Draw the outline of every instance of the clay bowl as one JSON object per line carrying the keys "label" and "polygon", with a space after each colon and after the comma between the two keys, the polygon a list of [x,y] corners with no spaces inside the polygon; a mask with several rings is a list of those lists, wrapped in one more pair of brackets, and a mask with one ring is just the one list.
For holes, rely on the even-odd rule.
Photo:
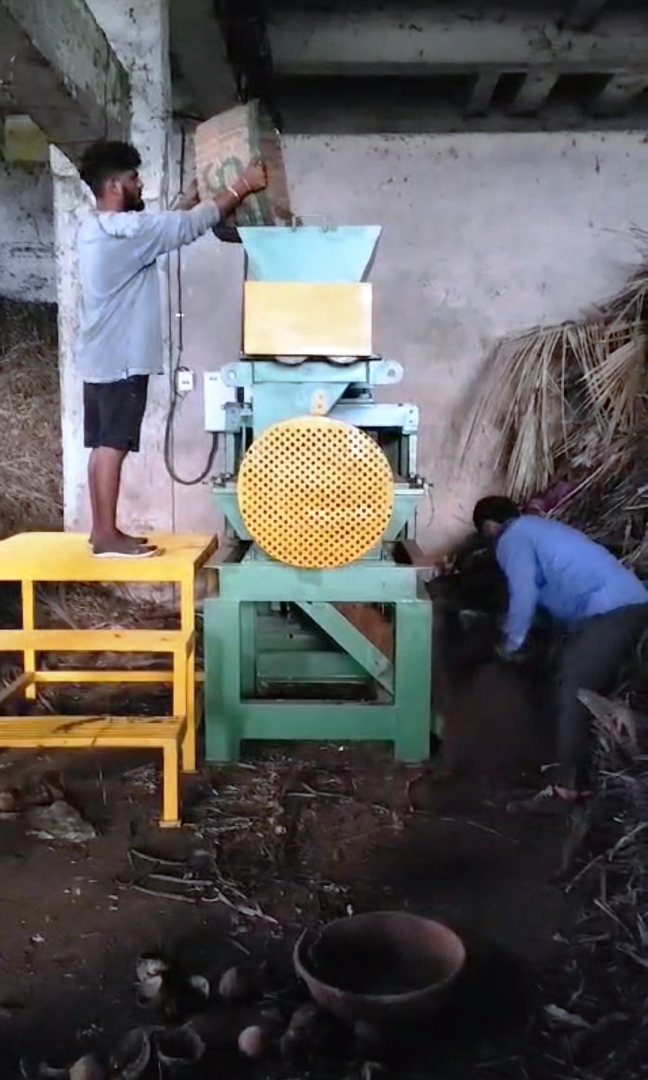
{"label": "clay bowl", "polygon": [[306,984],[315,1002],[328,1012],[347,1022],[388,1022],[412,1020],[434,1013],[444,1001],[451,986],[465,964],[466,952],[462,940],[444,924],[405,913],[385,912],[348,917],[331,923],[322,931],[306,931],[297,942],[293,956],[296,973]]}

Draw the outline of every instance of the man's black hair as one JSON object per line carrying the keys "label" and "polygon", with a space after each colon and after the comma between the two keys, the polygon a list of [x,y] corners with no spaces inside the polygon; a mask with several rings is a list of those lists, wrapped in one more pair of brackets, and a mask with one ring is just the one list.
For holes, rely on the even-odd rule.
{"label": "man's black hair", "polygon": [[141,162],[140,154],[134,146],[125,142],[113,141],[101,141],[93,144],[87,148],[82,157],[80,172],[81,178],[90,188],[95,196],[100,196],[106,182],[124,173],[139,169]]}
{"label": "man's black hair", "polygon": [[520,516],[520,510],[514,501],[504,496],[491,496],[480,499],[475,506],[473,514],[473,522],[477,532],[482,533],[485,525],[489,521],[498,524],[503,525]]}

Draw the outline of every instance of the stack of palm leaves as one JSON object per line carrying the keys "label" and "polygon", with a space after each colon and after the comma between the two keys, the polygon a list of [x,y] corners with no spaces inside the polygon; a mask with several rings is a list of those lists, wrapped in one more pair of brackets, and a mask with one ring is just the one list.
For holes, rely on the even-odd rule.
{"label": "stack of palm leaves", "polygon": [[489,361],[482,393],[472,417],[464,449],[464,456],[485,430],[495,430],[495,469],[503,475],[508,493],[521,502],[546,489],[557,479],[567,479],[577,484],[577,495],[561,513],[636,564],[648,558],[648,545],[643,543],[648,527],[648,341],[648,265],[639,272],[613,300],[598,310],[596,319],[531,330],[500,342]]}

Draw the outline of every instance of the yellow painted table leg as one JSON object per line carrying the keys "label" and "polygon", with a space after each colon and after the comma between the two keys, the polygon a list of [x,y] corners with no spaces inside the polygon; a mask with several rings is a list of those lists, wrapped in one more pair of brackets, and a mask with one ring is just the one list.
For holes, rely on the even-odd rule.
{"label": "yellow painted table leg", "polygon": [[195,631],[195,583],[193,571],[184,577],[180,583],[180,610],[181,628],[185,636],[187,636]]}
{"label": "yellow painted table leg", "polygon": [[191,741],[189,737],[189,724],[187,716],[188,667],[186,647],[184,645],[175,649],[173,653],[173,701],[172,710],[175,717],[187,718],[187,727],[183,743],[182,763],[183,771],[192,772],[196,769],[195,756],[195,747],[192,760],[191,753]]}
{"label": "yellow painted table leg", "polygon": [[167,743],[163,750],[163,777],[162,810],[160,822],[161,827],[168,828],[178,827],[180,823],[179,814],[179,763],[178,748],[176,743]]}
{"label": "yellow painted table leg", "polygon": [[187,699],[186,708],[187,724],[185,736],[182,745],[182,772],[193,772],[196,768],[196,682],[195,674],[196,666],[196,642],[194,638],[187,660]]}
{"label": "yellow painted table leg", "polygon": [[[34,581],[23,579],[21,583],[22,613],[22,625],[24,630],[33,630],[35,626],[35,596]],[[25,688],[25,697],[30,700],[34,700],[38,691],[33,677],[36,669],[36,655],[35,650],[24,650],[24,671],[26,675],[31,676]]]}
{"label": "yellow painted table leg", "polygon": [[[180,604],[181,626],[184,635],[191,636],[191,647],[185,656],[183,713],[187,720],[186,732],[182,747],[182,772],[193,772],[196,768],[195,663],[195,577],[193,571],[184,577],[180,583]],[[174,703],[174,714],[178,715],[175,711],[175,700]]]}

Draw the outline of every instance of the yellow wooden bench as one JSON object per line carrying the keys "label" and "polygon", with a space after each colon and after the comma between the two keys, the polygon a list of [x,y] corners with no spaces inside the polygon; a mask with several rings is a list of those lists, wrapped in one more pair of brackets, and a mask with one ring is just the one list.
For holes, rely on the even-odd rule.
{"label": "yellow wooden bench", "polygon": [[162,770],[163,770],[161,827],[172,828],[180,825],[179,802],[179,770],[180,752],[187,725],[186,718],[161,718],[135,719],[120,717],[73,717],[59,716],[45,717],[0,717],[0,748],[9,749],[115,748],[124,749],[162,749]]}
{"label": "yellow wooden bench", "polygon": [[[22,693],[28,699],[34,700],[39,686],[62,684],[171,683],[173,696],[172,717],[186,719],[182,749],[182,768],[186,773],[196,770],[196,684],[203,680],[196,672],[195,579],[219,544],[216,536],[165,534],[150,534],[149,538],[164,552],[155,558],[136,560],[93,557],[88,547],[87,535],[78,533],[27,533],[13,536],[0,542],[0,581],[20,582],[22,595],[22,627],[0,631],[0,651],[23,653],[24,681],[11,689],[10,694]],[[37,628],[35,615],[36,584],[48,582],[174,585],[179,593],[179,629],[147,629],[114,629]],[[171,668],[108,670],[97,665],[81,670],[67,668],[45,669],[39,662],[42,653],[92,653],[163,653],[172,658]],[[213,571],[204,570],[208,587],[213,589],[215,582]],[[0,703],[10,695],[0,693]]]}

